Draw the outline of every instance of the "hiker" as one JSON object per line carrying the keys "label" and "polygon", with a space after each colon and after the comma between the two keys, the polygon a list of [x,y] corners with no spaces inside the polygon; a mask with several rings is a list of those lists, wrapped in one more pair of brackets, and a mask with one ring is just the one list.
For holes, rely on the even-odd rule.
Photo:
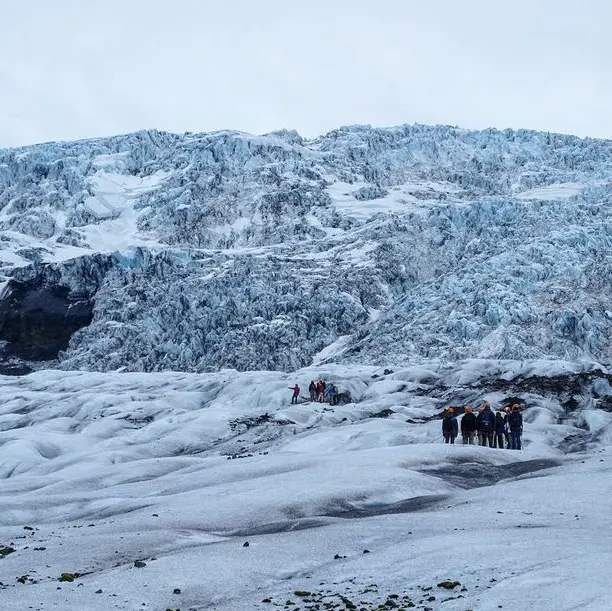
{"label": "hiker", "polygon": [[482,434],[479,430],[480,416],[483,410],[483,408],[482,407],[477,410],[476,421],[476,436],[478,441],[478,445],[483,445]]}
{"label": "hiker", "polygon": [[333,405],[334,388],[334,384],[330,382],[330,383],[326,385],[325,392],[325,396],[327,400],[330,405]]}
{"label": "hiker", "polygon": [[461,431],[463,439],[463,444],[474,444],[474,439],[476,431],[477,425],[476,421],[476,417],[473,413],[471,406],[466,406],[464,415],[461,420]]}
{"label": "hiker", "polygon": [[506,422],[505,418],[504,413],[501,409],[498,409],[495,414],[495,430],[494,443],[493,447],[496,447],[500,449],[504,449],[504,437],[506,429]]}
{"label": "hiker", "polygon": [[489,403],[485,402],[477,418],[477,427],[479,435],[480,443],[483,446],[493,447],[495,428],[495,416],[491,409]]}
{"label": "hiker", "polygon": [[442,431],[445,442],[446,443],[454,444],[456,438],[458,434],[458,425],[457,420],[454,414],[454,408],[450,407],[445,410],[445,411],[442,423]]}
{"label": "hiker", "polygon": [[318,402],[323,402],[324,398],[325,388],[325,382],[321,379],[319,379],[316,386],[317,394],[317,398]]}
{"label": "hiker", "polygon": [[317,389],[314,380],[311,380],[308,388],[309,390],[310,400],[311,402],[315,402],[317,397]]}
{"label": "hiker", "polygon": [[508,405],[504,407],[504,419],[505,427],[504,434],[506,442],[506,448],[510,449],[511,447],[510,435],[508,423],[508,417],[510,413],[511,409],[509,405]]}
{"label": "hiker", "polygon": [[300,388],[296,383],[294,387],[289,387],[289,389],[293,391],[293,394],[291,400],[291,404],[297,404],[300,392]]}
{"label": "hiker", "polygon": [[511,411],[508,416],[508,425],[510,432],[511,444],[509,449],[521,450],[521,437],[523,430],[523,420],[519,404],[514,404]]}

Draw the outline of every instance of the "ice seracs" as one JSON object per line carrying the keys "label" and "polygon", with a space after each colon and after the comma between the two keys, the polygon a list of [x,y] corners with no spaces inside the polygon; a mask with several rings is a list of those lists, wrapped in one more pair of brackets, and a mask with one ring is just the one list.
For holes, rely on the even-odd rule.
{"label": "ice seracs", "polygon": [[[322,359],[322,351],[342,340],[342,349],[325,352],[328,362],[383,364],[471,358],[541,358],[610,361],[610,281],[612,146],[611,142],[529,131],[469,131],[451,127],[414,125],[382,129],[360,126],[340,128],[309,142],[290,131],[257,136],[236,132],[176,135],[153,131],[72,143],[56,143],[0,152],[0,282],[17,281],[25,268],[51,267],[64,285],[88,284],[88,267],[98,276],[97,255],[109,256],[113,263],[96,290],[93,323],[79,331],[58,358],[62,368],[211,371],[221,368],[292,370]],[[69,263],[81,257],[83,266]]]}

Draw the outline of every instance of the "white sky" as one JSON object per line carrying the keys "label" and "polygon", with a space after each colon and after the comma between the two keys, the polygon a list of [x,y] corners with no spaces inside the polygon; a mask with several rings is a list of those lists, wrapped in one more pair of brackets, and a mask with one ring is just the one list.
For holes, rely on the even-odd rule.
{"label": "white sky", "polygon": [[0,147],[117,134],[150,127],[172,131],[209,131],[228,128],[260,133],[286,127],[310,137],[345,124],[366,123],[379,126],[416,122],[454,124],[469,128],[496,127],[530,128],[612,138],[612,3],[607,0],[60,0],[0,0]]}

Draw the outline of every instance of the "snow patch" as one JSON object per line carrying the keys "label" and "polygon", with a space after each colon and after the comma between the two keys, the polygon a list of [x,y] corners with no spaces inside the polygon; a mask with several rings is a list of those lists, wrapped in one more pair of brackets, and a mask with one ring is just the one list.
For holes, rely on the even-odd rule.
{"label": "snow patch", "polygon": [[580,194],[585,185],[574,182],[568,182],[566,183],[558,183],[535,188],[520,192],[514,195],[517,199],[530,200],[528,199],[550,201],[568,199],[576,195]]}
{"label": "snow patch", "polygon": [[141,177],[107,172],[102,170],[97,172],[89,181],[94,194],[85,200],[84,205],[96,218],[104,219],[118,216],[125,210],[133,207],[135,201],[140,195],[147,193],[160,187],[170,174],[160,170],[149,176]]}

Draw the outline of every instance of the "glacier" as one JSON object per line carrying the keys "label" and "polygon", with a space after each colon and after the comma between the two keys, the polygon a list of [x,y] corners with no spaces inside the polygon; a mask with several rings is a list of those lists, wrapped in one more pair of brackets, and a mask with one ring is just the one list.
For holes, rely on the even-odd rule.
{"label": "glacier", "polygon": [[[229,131],[178,135],[154,131],[69,143],[53,143],[0,151],[0,285],[5,299],[25,278],[54,275],[60,285],[88,295],[92,311],[91,323],[78,329],[45,365],[69,369],[149,371],[174,370],[204,372],[222,369],[290,371],[313,363],[319,353],[343,337],[343,347],[327,358],[336,363],[403,364],[468,358],[593,360],[610,363],[611,198],[612,142],[524,130],[469,131],[447,126],[407,125],[393,128],[343,127],[310,141],[289,130],[258,136]],[[10,340],[4,347],[7,359],[15,356]]]}
{"label": "glacier", "polygon": [[[0,607],[17,609],[221,611],[414,608],[424,611],[608,610],[612,604],[607,575],[612,417],[610,265],[612,142],[524,130],[470,131],[448,126],[406,125],[387,129],[349,125],[309,141],[290,130],[257,136],[233,131],[177,135],[153,130],[109,138],[0,150]],[[445,406],[481,405],[485,400],[497,408],[519,402],[525,417],[522,451],[442,444],[440,418]],[[337,405],[290,401],[291,387],[320,377],[337,385],[343,400]]]}

